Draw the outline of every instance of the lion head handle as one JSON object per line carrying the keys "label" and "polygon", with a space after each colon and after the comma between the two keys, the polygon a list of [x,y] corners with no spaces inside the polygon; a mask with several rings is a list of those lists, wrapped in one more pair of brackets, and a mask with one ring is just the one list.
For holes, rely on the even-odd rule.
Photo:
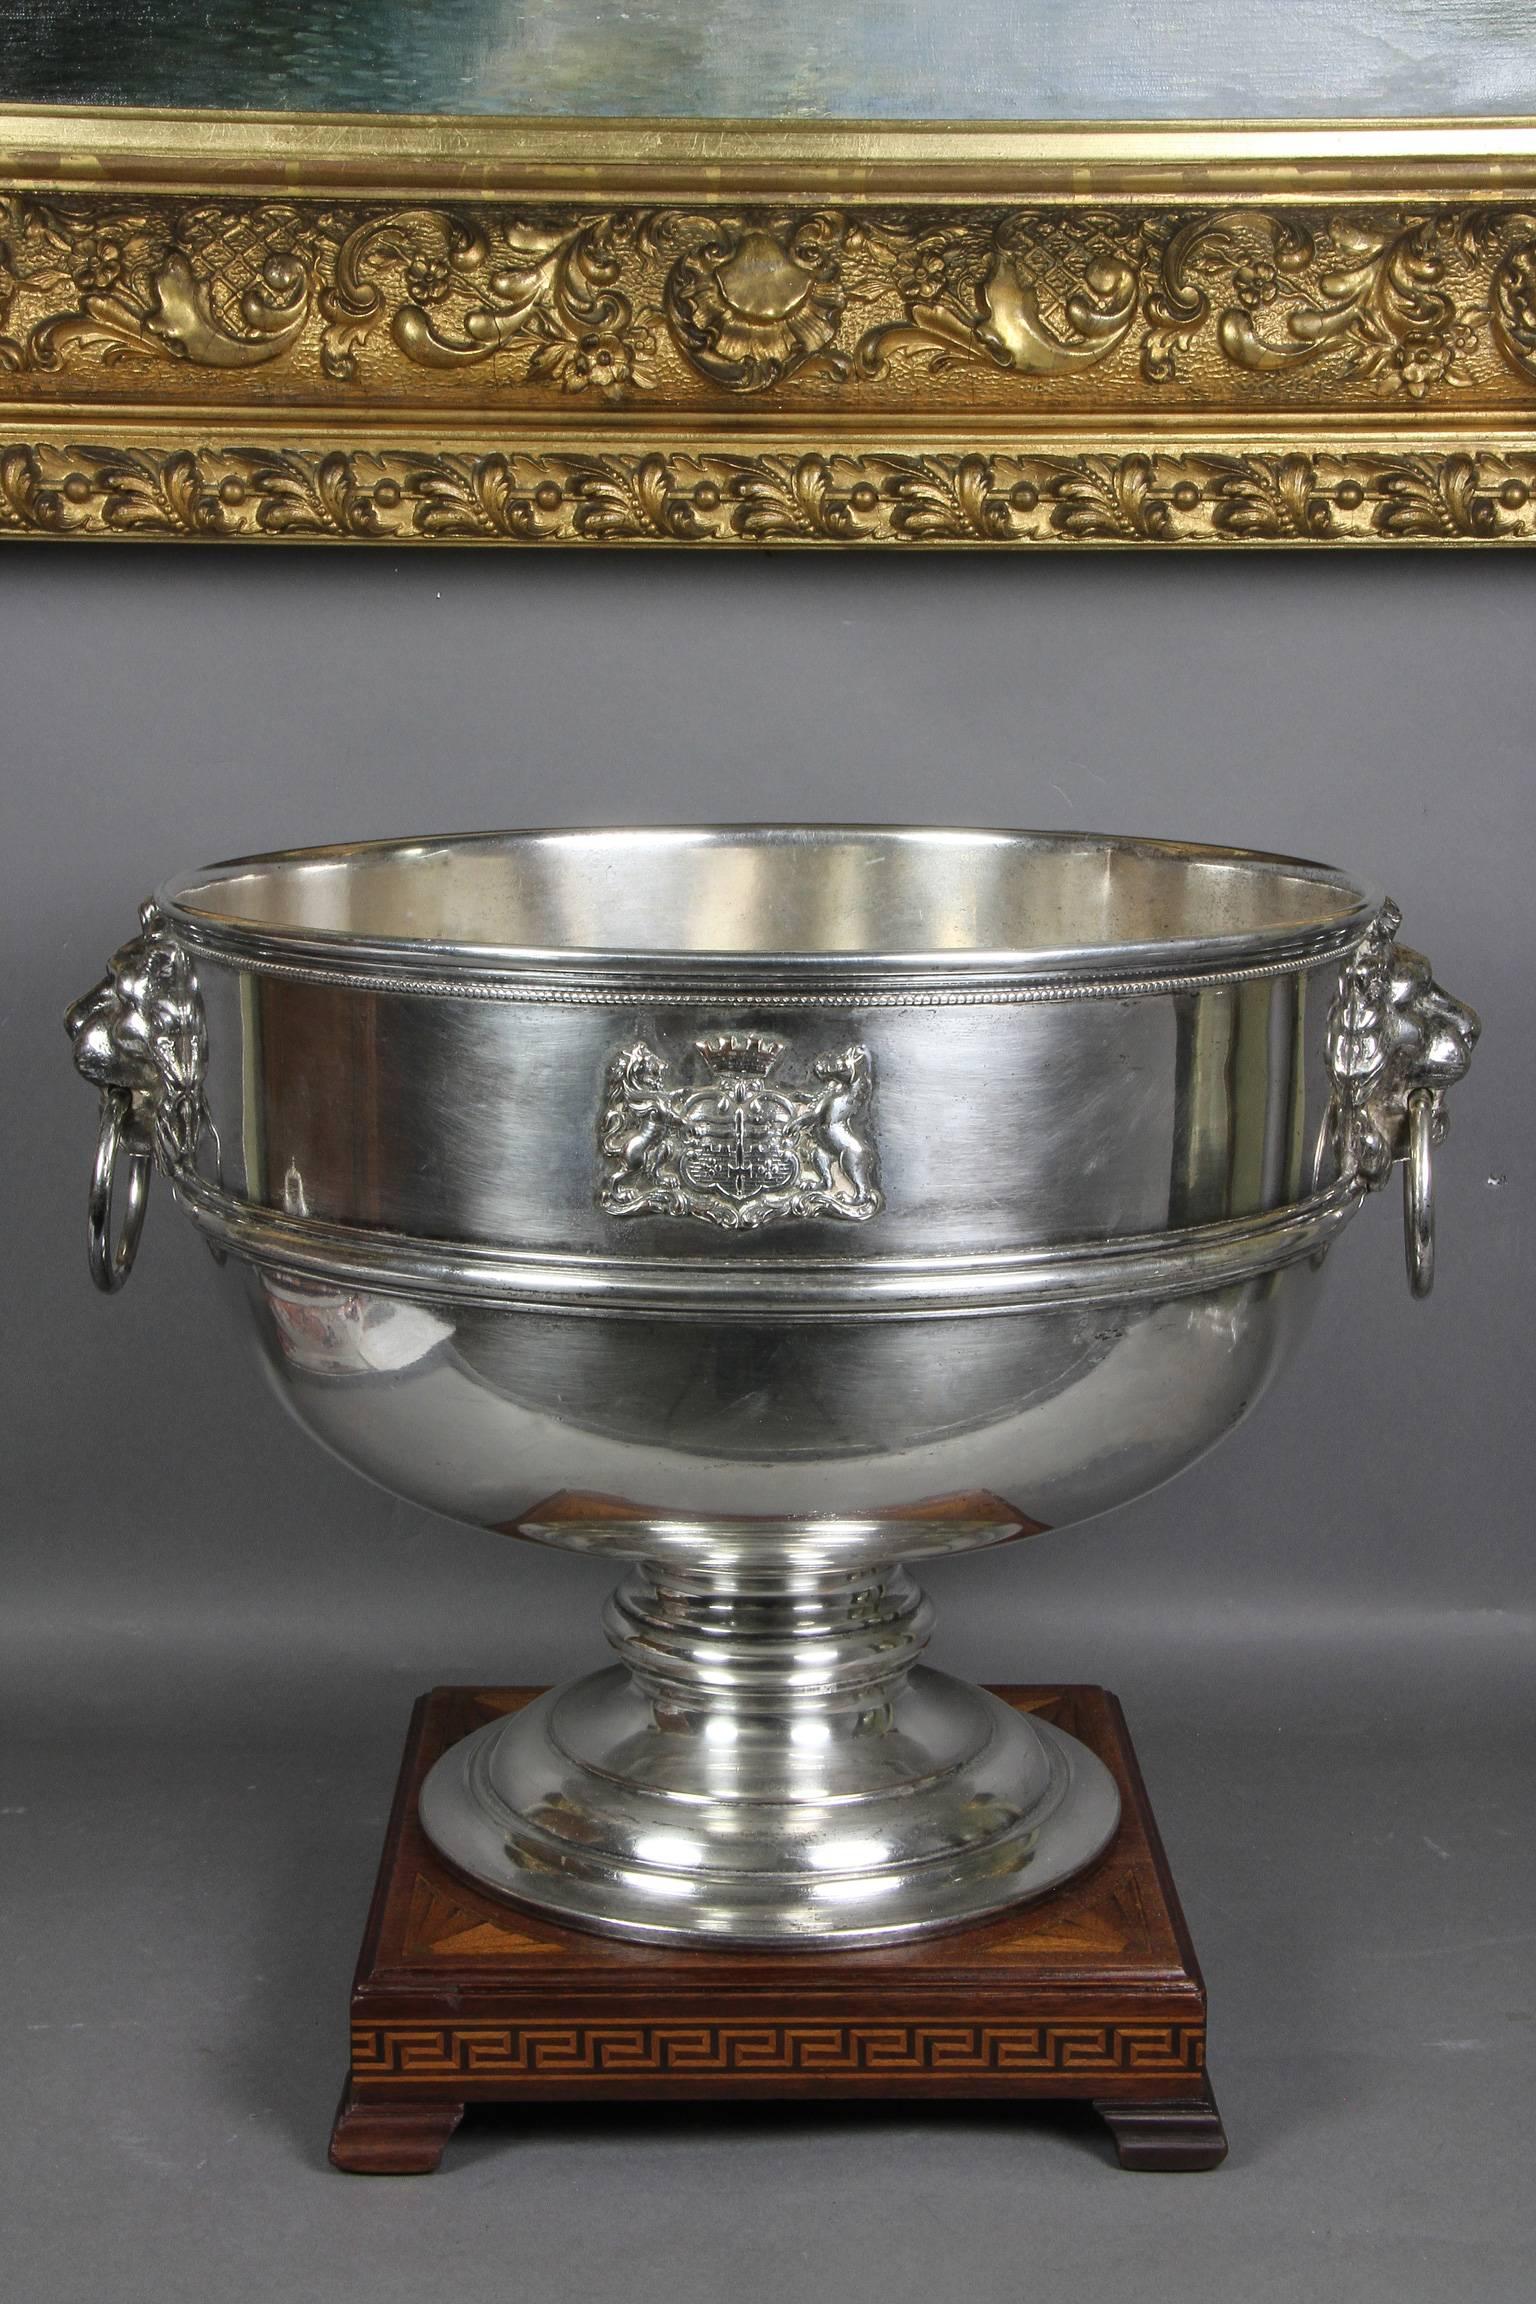
{"label": "lion head handle", "polygon": [[[155,904],[142,906],[140,934],[115,952],[104,979],[70,1008],[65,1019],[78,1070],[101,1091],[101,1124],[90,1210],[90,1269],[99,1286],[112,1291],[125,1280],[137,1244],[150,1166],[156,1162],[168,1175],[192,1164],[209,1123],[204,1087],[207,1053],[206,1019],[191,960]],[[125,1205],[120,1239],[114,1248],[109,1238],[113,1185],[119,1161],[126,1162]]]}
{"label": "lion head handle", "polygon": [[1404,1162],[1410,1277],[1416,1294],[1427,1294],[1433,1269],[1433,1217],[1430,1154],[1447,1132],[1446,1092],[1466,1074],[1481,1027],[1476,1012],[1441,989],[1424,957],[1394,941],[1402,914],[1389,900],[1346,965],[1328,1018],[1327,1055],[1334,1089],[1330,1122],[1341,1173],[1376,1188],[1386,1181],[1395,1163]]}

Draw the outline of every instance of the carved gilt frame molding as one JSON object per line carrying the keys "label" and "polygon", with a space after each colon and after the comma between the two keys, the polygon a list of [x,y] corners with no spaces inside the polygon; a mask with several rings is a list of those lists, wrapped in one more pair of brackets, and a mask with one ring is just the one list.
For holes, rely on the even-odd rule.
{"label": "carved gilt frame molding", "polygon": [[1536,543],[1536,121],[1045,128],[419,119],[65,109],[0,110],[0,536],[294,541],[929,546]]}

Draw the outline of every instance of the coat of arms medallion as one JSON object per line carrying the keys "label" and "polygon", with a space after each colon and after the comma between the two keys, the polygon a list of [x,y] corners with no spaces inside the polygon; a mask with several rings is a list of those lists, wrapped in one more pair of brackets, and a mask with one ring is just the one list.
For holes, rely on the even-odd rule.
{"label": "coat of arms medallion", "polygon": [[597,1201],[612,1216],[658,1215],[702,1220],[729,1230],[755,1229],[772,1223],[826,1217],[858,1222],[874,1217],[883,1206],[868,1118],[874,1071],[868,1049],[857,1044],[816,1056],[799,1076],[786,1067],[790,1045],[770,1033],[723,1032],[694,1042],[692,1077],[680,1077],[675,1066],[643,1040],[618,1052],[609,1067],[599,1138],[606,1166]]}

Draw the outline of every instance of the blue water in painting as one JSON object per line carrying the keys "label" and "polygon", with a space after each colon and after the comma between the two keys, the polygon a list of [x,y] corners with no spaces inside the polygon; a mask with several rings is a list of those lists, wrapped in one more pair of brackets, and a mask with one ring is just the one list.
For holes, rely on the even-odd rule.
{"label": "blue water in painting", "polygon": [[1536,0],[1269,0],[1104,0],[763,0],[265,0],[0,0],[0,100],[251,109],[700,117],[1032,119],[1268,117],[1536,112]]}

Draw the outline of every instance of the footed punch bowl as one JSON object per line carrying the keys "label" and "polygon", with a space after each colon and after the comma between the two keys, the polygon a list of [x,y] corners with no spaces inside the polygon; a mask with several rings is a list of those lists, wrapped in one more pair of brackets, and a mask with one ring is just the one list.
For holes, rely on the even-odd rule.
{"label": "footed punch bowl", "polygon": [[387,1489],[470,1523],[627,1562],[604,1619],[617,1662],[477,1731],[440,1759],[421,1791],[421,1823],[444,1858],[495,1893],[569,1921],[645,1939],[868,1944],[961,1923],[1046,1891],[1090,1863],[1115,1832],[1118,1794],[1105,1768],[1074,1739],[921,1662],[931,1613],[907,1563],[1071,1525],[1152,1488],[1200,1455],[1248,1411],[1303,1334],[1330,1248],[1365,1196],[1402,1165],[1410,1284],[1422,1295],[1433,1276],[1433,1156],[1479,1025],[1397,938],[1396,907],[1347,874],[1285,857],[1130,839],[994,831],[771,826],[507,833],[296,851],[227,863],[169,883],[68,1021],[79,1068],[102,1092],[88,1244],[97,1285],[115,1291],[130,1270],[156,1166],[246,1305],[271,1383],[314,1436]]}

